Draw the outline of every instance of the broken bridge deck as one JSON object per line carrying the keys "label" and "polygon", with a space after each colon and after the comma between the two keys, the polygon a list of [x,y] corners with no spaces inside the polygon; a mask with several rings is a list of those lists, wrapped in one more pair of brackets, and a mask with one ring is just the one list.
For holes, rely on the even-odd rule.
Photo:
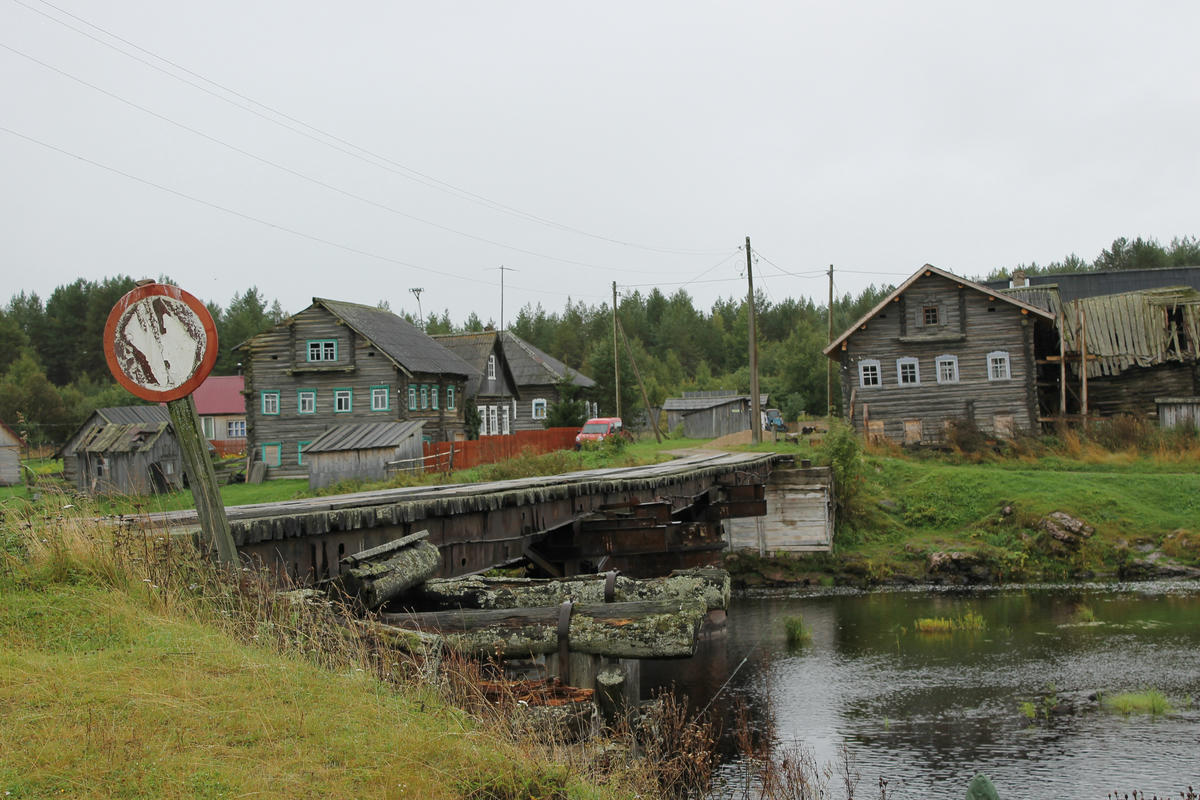
{"label": "broken bridge deck", "polygon": [[[777,454],[700,452],[663,463],[638,467],[598,469],[557,475],[480,483],[400,488],[226,508],[238,552],[302,582],[337,577],[341,558],[425,529],[442,554],[442,578],[474,573],[528,559],[554,577],[615,568],[632,577],[662,575],[674,569],[711,563],[726,543],[721,530],[723,520],[766,515],[765,487],[773,465],[788,458]],[[199,529],[194,510],[150,515],[149,524],[178,531]]]}

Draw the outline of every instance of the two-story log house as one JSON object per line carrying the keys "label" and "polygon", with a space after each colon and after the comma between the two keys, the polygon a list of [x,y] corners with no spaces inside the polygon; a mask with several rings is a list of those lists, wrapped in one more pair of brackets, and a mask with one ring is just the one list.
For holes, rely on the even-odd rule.
{"label": "two-story log house", "polygon": [[374,307],[314,297],[313,305],[236,347],[242,353],[245,384],[248,447],[251,458],[265,463],[268,477],[307,475],[304,448],[333,426],[396,420],[418,420],[424,422],[423,437],[428,441],[445,441],[465,438],[465,386],[476,370],[415,326],[390,312]]}

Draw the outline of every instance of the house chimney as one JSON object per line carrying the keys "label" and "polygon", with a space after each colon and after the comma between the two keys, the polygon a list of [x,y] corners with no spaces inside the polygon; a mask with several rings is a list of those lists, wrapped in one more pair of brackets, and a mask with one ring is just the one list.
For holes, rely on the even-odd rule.
{"label": "house chimney", "polygon": [[1029,286],[1030,284],[1029,278],[1023,270],[1015,270],[1012,275],[1012,286],[1015,288]]}

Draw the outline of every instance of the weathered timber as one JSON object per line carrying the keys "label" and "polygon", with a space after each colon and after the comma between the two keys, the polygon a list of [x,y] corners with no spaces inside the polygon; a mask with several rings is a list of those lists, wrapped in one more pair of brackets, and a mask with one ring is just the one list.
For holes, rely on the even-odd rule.
{"label": "weathered timber", "polygon": [[[561,579],[496,578],[476,575],[453,579],[434,579],[426,582],[421,589],[421,597],[438,608],[503,609],[554,605],[567,600],[590,604],[605,603],[606,573]],[[643,600],[688,600],[702,598],[708,610],[727,609],[730,592],[730,576],[725,570],[716,568],[698,568],[690,570],[679,570],[666,577],[638,580],[618,575],[615,579],[612,602],[629,602]]]}
{"label": "weathered timber", "polygon": [[362,604],[369,608],[378,607],[436,575],[441,565],[441,554],[437,547],[425,541],[429,531],[423,531],[341,559],[344,570],[340,573],[340,581],[348,593],[357,597]]}
{"label": "weathered timber", "polygon": [[[653,600],[621,603],[575,605],[571,615],[567,642],[569,651],[618,658],[683,658],[694,654],[699,627],[707,610],[703,601]],[[440,634],[451,648],[463,654],[519,658],[559,652],[558,605],[536,608],[443,611],[423,613],[381,614],[381,621],[389,626]]]}
{"label": "weathered timber", "polygon": [[179,442],[195,502],[198,517],[209,544],[222,564],[234,565],[238,563],[238,555],[225,510],[217,485],[213,466],[207,451],[207,442],[203,437],[194,399],[190,394],[182,398],[167,402],[168,411]]}

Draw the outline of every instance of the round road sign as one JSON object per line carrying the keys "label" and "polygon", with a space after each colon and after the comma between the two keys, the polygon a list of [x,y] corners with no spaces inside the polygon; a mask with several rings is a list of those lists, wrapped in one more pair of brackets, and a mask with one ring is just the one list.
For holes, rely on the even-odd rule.
{"label": "round road sign", "polygon": [[147,400],[165,402],[188,396],[209,375],[216,360],[218,343],[214,320],[204,304],[187,292],[175,286],[150,283],[135,288],[120,299],[110,313],[105,327],[104,348],[109,367],[118,382],[135,395]]}

